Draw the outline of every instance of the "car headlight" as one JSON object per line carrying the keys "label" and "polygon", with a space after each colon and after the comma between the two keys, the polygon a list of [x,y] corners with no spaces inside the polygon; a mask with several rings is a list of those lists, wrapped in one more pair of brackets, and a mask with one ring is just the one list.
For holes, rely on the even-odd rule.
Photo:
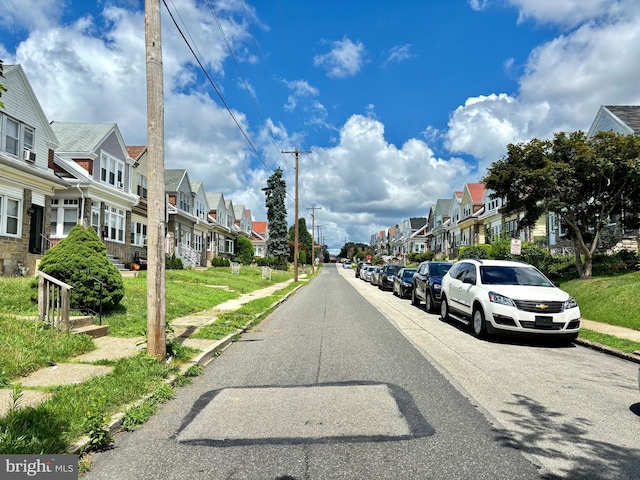
{"label": "car headlight", "polygon": [[508,297],[498,294],[494,292],[489,292],[488,295],[490,302],[499,304],[512,307],[516,307],[516,305],[514,301]]}
{"label": "car headlight", "polygon": [[567,309],[575,308],[578,306],[576,300],[572,297],[570,295],[569,299],[564,302],[564,310],[569,310]]}
{"label": "car headlight", "polygon": [[439,290],[441,289],[441,285],[437,283],[433,284],[433,289],[435,290]]}

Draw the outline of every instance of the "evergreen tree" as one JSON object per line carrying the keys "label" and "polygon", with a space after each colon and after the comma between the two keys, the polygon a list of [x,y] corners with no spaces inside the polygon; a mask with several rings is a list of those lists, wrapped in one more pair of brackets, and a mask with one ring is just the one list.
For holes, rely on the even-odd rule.
{"label": "evergreen tree", "polygon": [[282,269],[286,269],[286,262],[289,252],[289,247],[287,231],[287,223],[286,218],[287,214],[285,204],[286,184],[282,177],[283,171],[278,167],[271,176],[267,179],[267,186],[263,188],[266,198],[265,204],[267,209],[268,231],[268,238],[266,244],[267,257],[275,257],[277,260],[276,268]]}
{"label": "evergreen tree", "polygon": [[[299,262],[304,263],[308,263],[313,259],[312,250],[313,239],[310,232],[308,231],[305,218],[299,218],[298,223],[298,241]],[[294,226],[289,227],[289,244],[294,246],[295,238],[295,233]],[[291,249],[290,261],[293,261],[293,247]],[[304,255],[305,261],[301,261]]]}

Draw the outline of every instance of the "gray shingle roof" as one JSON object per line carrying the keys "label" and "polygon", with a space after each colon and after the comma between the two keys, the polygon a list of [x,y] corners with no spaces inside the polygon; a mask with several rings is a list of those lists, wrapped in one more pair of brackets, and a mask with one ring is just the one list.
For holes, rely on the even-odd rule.
{"label": "gray shingle roof", "polygon": [[633,130],[636,135],[640,134],[640,106],[617,106],[607,105],[604,107],[613,114],[620,120]]}
{"label": "gray shingle roof", "polygon": [[164,173],[165,183],[165,190],[168,192],[177,192],[179,188],[182,179],[186,173],[186,169],[165,169]]}
{"label": "gray shingle roof", "polygon": [[107,135],[109,135],[116,125],[115,123],[87,123],[65,122],[51,122],[50,126],[53,130],[59,142],[59,146],[56,151],[65,152],[90,152],[100,145]]}

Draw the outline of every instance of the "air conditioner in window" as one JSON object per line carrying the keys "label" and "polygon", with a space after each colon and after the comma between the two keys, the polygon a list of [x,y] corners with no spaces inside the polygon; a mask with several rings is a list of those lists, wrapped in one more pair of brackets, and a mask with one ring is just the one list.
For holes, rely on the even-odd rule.
{"label": "air conditioner in window", "polygon": [[30,150],[28,149],[24,149],[23,152],[23,159],[30,162],[35,162],[36,158],[36,154]]}

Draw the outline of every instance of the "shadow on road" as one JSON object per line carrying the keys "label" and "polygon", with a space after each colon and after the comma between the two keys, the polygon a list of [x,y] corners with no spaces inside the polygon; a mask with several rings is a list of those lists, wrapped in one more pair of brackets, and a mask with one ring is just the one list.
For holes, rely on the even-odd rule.
{"label": "shadow on road", "polygon": [[[585,418],[565,416],[526,396],[514,394],[515,400],[512,404],[515,410],[503,410],[518,427],[517,431],[503,431],[496,439],[504,445],[538,457],[561,460],[570,465],[559,472],[544,477],[548,479],[564,478],[573,479],[636,479],[640,470],[640,451],[633,449],[626,449],[613,444],[595,439],[591,434],[593,425]],[[635,404],[631,408],[637,416],[640,409],[640,404]]]}

